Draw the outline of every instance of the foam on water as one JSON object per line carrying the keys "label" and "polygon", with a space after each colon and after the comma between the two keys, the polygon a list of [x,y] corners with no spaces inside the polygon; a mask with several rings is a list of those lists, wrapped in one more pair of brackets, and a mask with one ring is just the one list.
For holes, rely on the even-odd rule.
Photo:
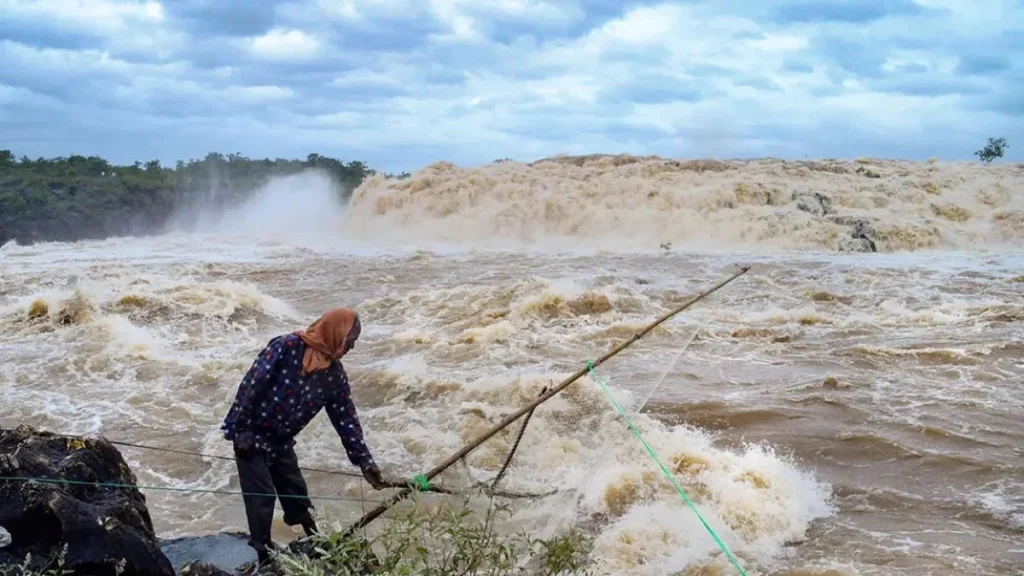
{"label": "foam on water", "polygon": [[465,170],[441,161],[402,181],[377,176],[364,183],[353,196],[348,225],[354,237],[372,237],[384,243],[466,242],[491,248],[539,247],[561,250],[585,246],[613,251],[655,250],[665,242],[700,250],[761,249],[842,249],[849,238],[848,222],[853,218],[869,222],[883,250],[962,249],[970,250],[1011,248],[1024,236],[1024,200],[1013,192],[1024,178],[1024,171],[1018,166],[983,167],[976,164],[930,162],[925,164],[876,160],[805,162],[766,160],[722,162],[682,162],[654,157],[597,156],[543,160],[530,164],[503,162]]}

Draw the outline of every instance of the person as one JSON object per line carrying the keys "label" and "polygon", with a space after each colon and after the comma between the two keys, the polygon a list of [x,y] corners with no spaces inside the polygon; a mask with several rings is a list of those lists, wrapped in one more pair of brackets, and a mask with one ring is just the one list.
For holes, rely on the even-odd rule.
{"label": "person", "polygon": [[324,408],[334,428],[340,437],[349,460],[360,468],[365,479],[377,490],[385,487],[379,470],[365,442],[351,394],[349,380],[339,359],[353,349],[361,333],[360,317],[351,309],[339,308],[326,312],[305,330],[273,338],[255,360],[239,387],[234,401],[222,425],[225,439],[232,440],[250,535],[249,545],[256,550],[261,565],[267,561],[272,547],[271,530],[276,494],[284,512],[284,522],[290,526],[301,525],[308,537],[317,532],[305,481],[299,468],[294,448],[294,437]]}

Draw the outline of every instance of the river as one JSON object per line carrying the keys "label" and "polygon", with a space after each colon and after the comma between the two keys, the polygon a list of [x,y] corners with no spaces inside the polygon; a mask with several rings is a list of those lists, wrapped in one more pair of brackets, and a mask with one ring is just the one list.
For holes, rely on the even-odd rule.
{"label": "river", "polygon": [[[1019,167],[894,163],[789,166],[763,161],[701,171],[650,160],[627,164],[598,159],[535,169],[513,163],[468,171],[438,164],[404,182],[373,180],[357,190],[350,206],[338,206],[315,175],[278,182],[232,213],[190,220],[193,228],[150,237],[0,247],[0,426],[22,425],[196,452],[231,454],[218,429],[242,375],[269,337],[303,327],[330,306],[354,306],[363,317],[363,337],[345,360],[368,444],[386,476],[409,478],[432,467],[510,412],[661,315],[748,263],[753,269],[597,369],[647,439],[749,574],[795,575],[884,574],[1024,574],[1024,257]],[[597,534],[593,554],[601,574],[730,574],[733,569],[590,377],[536,410],[505,483],[508,489],[561,492],[539,501],[513,503],[521,520],[539,534],[582,523]],[[245,529],[242,504],[233,496],[144,490],[160,536]],[[122,447],[141,485],[238,490],[232,462]],[[871,219],[880,253],[837,252],[847,226],[793,207],[788,199],[814,190],[828,196],[835,211]],[[343,525],[383,496],[356,479],[308,473],[312,494],[351,499],[317,504]],[[299,459],[307,466],[353,470],[324,414],[299,436]],[[495,475],[515,435],[514,425],[439,478],[453,487]],[[284,540],[293,533],[278,520],[275,531]],[[878,178],[855,172],[866,164]]]}

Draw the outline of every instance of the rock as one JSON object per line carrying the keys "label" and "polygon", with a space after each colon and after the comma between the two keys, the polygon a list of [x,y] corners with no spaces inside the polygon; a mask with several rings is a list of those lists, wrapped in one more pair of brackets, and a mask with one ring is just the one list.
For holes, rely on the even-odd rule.
{"label": "rock", "polygon": [[803,211],[819,216],[826,216],[834,214],[831,199],[823,194],[817,193],[795,193],[793,199],[796,203],[797,208]]}
{"label": "rock", "polygon": [[[67,547],[64,569],[94,576],[174,576],[173,566],[159,549],[144,497],[137,489],[53,482],[0,480],[0,524],[8,530],[12,541],[9,546],[0,549],[0,565],[20,564],[31,553],[30,569],[38,570],[57,557],[63,547]],[[135,485],[136,479],[116,448],[104,439],[84,439],[39,432],[28,426],[21,426],[14,430],[0,430],[0,474],[8,476],[78,482]]]}
{"label": "rock", "polygon": [[19,467],[18,459],[12,454],[0,454],[0,475],[9,476],[16,472]]}
{"label": "rock", "polygon": [[855,173],[873,179],[880,179],[881,175],[873,171],[862,166],[861,166],[856,169]]}
{"label": "rock", "polygon": [[877,251],[875,244],[869,238],[842,238],[839,242],[839,251],[844,252],[858,252],[869,253]]}
{"label": "rock", "polygon": [[[234,573],[247,563],[257,560],[256,551],[248,545],[248,538],[246,534],[238,533],[220,533],[212,535],[179,538],[161,541],[161,550],[179,574],[183,574],[186,566],[193,565],[197,571],[199,566],[204,565],[229,573]],[[200,572],[193,572],[189,574],[197,574]],[[214,572],[202,572],[205,573],[214,574]]]}
{"label": "rock", "polygon": [[840,251],[853,252],[877,252],[877,246],[874,239],[875,233],[869,221],[863,218],[836,216],[829,219],[836,224],[850,226],[851,228],[851,234],[849,238],[840,240],[839,247]]}
{"label": "rock", "polygon": [[179,572],[179,576],[233,576],[233,573],[224,571],[214,565],[203,563],[195,563],[184,566]]}

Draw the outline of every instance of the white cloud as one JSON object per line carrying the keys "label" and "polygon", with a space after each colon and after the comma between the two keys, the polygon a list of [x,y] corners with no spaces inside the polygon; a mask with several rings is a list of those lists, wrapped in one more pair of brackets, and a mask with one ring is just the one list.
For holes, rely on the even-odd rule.
{"label": "white cloud", "polygon": [[241,103],[255,104],[260,103],[275,102],[289,99],[295,96],[294,91],[288,88],[270,85],[268,86],[231,86],[223,89],[221,93],[232,100]]}
{"label": "white cloud", "polygon": [[139,2],[108,0],[0,0],[0,13],[17,19],[30,21],[47,20],[78,29],[103,33],[115,33],[123,30],[130,26],[160,23],[164,20],[165,14],[161,3],[153,1]]}
{"label": "white cloud", "polygon": [[103,47],[112,52],[146,52],[155,57],[164,57],[174,50],[183,46],[184,35],[168,28],[168,18],[163,6],[159,2],[151,1],[144,2],[108,0],[0,0],[0,21],[18,31],[31,30],[49,31],[54,35],[68,34],[94,38],[101,42]]}
{"label": "white cloud", "polygon": [[300,30],[277,28],[269,31],[264,35],[247,39],[246,43],[252,55],[258,58],[278,62],[298,60],[307,60],[316,56],[321,43],[314,37]]}
{"label": "white cloud", "polygon": [[182,62],[158,63],[141,63],[133,62],[111,55],[108,51],[95,49],[77,50],[50,48],[34,48],[21,43],[5,40],[0,43],[0,61],[5,61],[9,67],[16,63],[20,69],[29,69],[37,74],[58,77],[62,75],[80,76],[89,74],[130,76],[135,75],[177,76],[184,73],[188,68],[187,64]]}
{"label": "white cloud", "polygon": [[[216,145],[258,156],[303,156],[310,151],[365,159],[388,170],[409,169],[443,158],[461,162],[591,151],[744,156],[769,153],[860,156],[887,153],[967,157],[990,132],[1024,140],[1024,109],[1015,114],[1011,96],[1024,87],[1023,42],[1014,42],[1010,30],[1024,28],[1024,11],[1007,0],[964,1],[930,0],[943,10],[920,13],[904,4],[899,17],[881,18],[879,8],[900,2],[865,2],[863,14],[846,12],[834,22],[819,22],[791,9],[789,22],[773,12],[784,0],[760,2],[666,3],[596,12],[603,2],[513,0],[295,0],[252,19],[223,10],[202,19],[202,3],[190,3],[189,18],[181,18],[174,3],[94,1],[0,2],[0,36],[12,30],[2,20],[39,34],[0,42],[0,102],[15,103],[33,93],[64,101],[66,114],[46,136],[12,132],[7,144],[19,154],[45,155],[99,125],[114,130],[130,125],[123,138],[103,137],[118,161],[176,153],[164,160],[201,155]],[[160,146],[140,135],[146,126],[160,126]],[[98,40],[91,44],[58,36],[69,29]],[[967,60],[973,77],[961,76]],[[215,36],[228,28],[239,36]],[[1024,146],[1014,146],[1010,154],[1024,154]],[[188,27],[203,25],[202,35]]]}
{"label": "white cloud", "polygon": [[8,104],[26,100],[33,97],[33,93],[25,88],[0,84],[0,104]]}
{"label": "white cloud", "polygon": [[535,0],[429,0],[428,4],[431,15],[445,27],[448,33],[440,37],[469,40],[485,40],[484,31],[480,29],[480,22],[495,19],[534,23],[563,24],[578,18],[580,13],[569,4],[562,2],[546,2]]}
{"label": "white cloud", "polygon": [[685,42],[688,25],[694,17],[694,10],[687,6],[672,4],[663,4],[659,6],[637,8],[626,13],[623,17],[613,20],[594,31],[591,36],[598,42],[611,42],[647,46],[669,42]]}

